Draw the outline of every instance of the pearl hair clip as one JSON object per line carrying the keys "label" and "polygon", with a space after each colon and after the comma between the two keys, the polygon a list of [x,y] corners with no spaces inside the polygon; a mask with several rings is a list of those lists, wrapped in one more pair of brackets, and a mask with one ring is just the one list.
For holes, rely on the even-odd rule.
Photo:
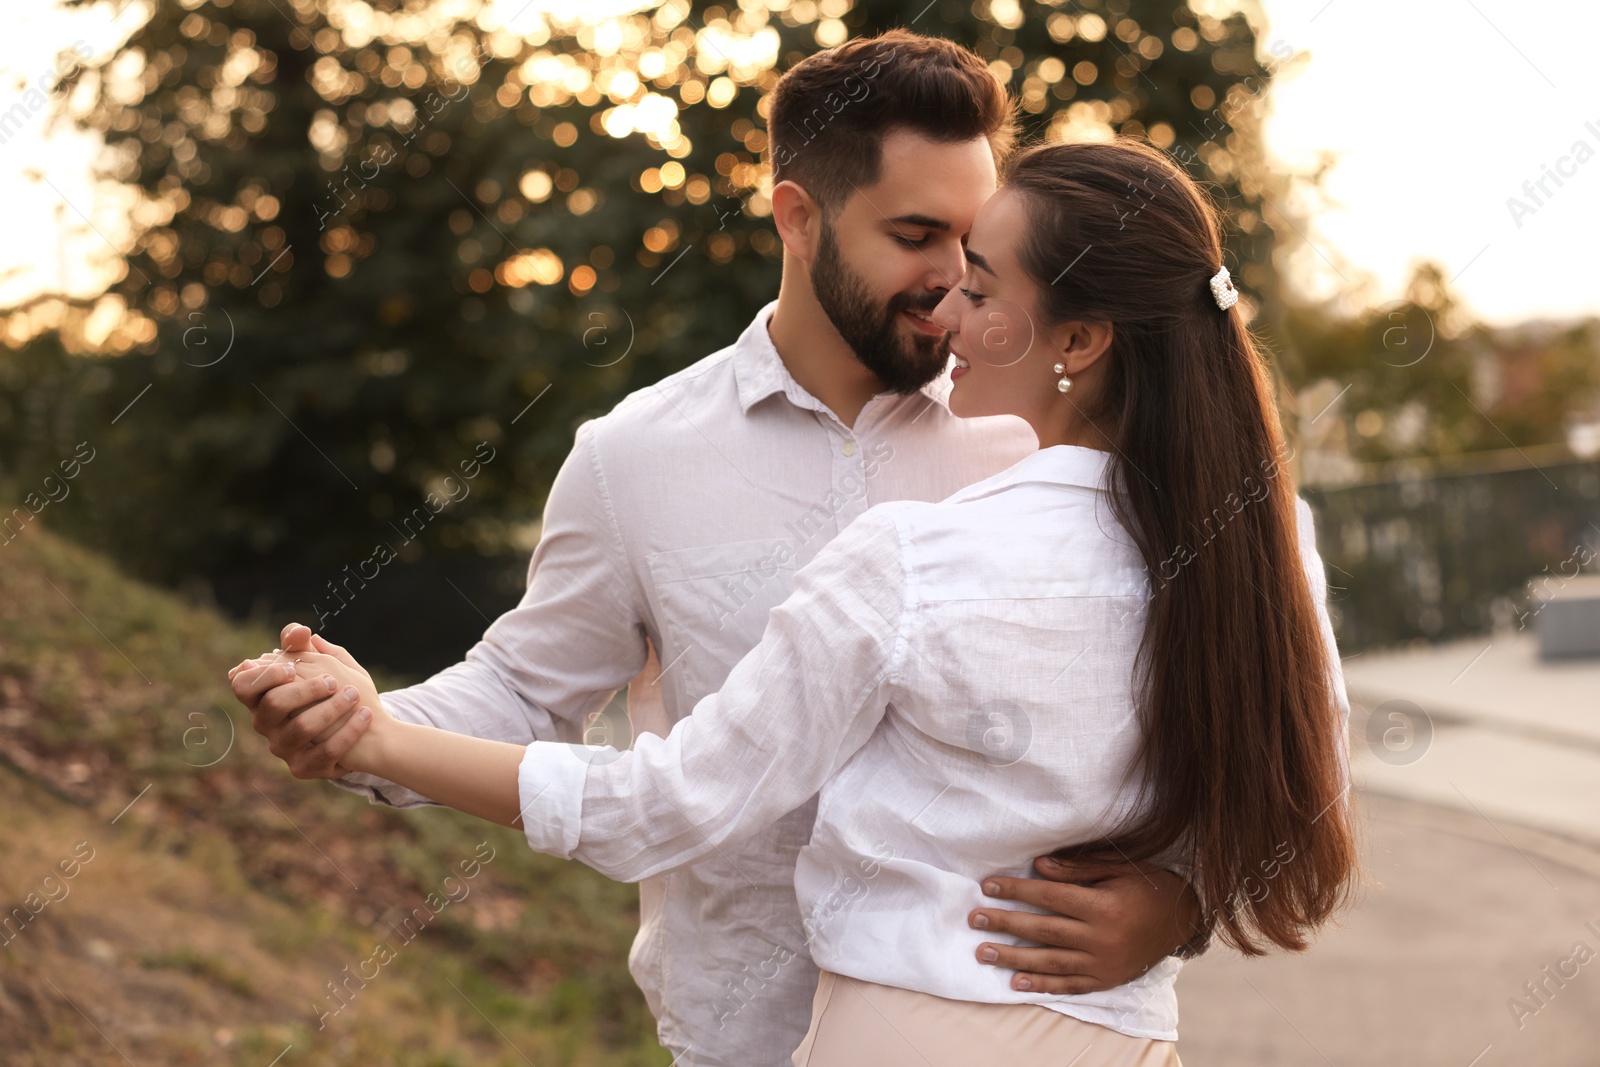
{"label": "pearl hair clip", "polygon": [[1223,310],[1228,310],[1237,303],[1239,296],[1238,291],[1234,286],[1227,268],[1223,266],[1209,281],[1210,290],[1218,307]]}

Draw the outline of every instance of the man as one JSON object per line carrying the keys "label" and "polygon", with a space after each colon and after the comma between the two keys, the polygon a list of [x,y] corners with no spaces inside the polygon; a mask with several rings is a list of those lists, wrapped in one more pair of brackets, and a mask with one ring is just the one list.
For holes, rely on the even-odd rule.
{"label": "man", "polygon": [[[1016,136],[1015,105],[977,56],[944,40],[896,31],[813,55],[785,74],[768,102],[774,221],[785,248],[780,292],[733,343],[579,427],[574,447],[553,483],[522,603],[496,621],[463,662],[416,686],[381,696],[395,718],[502,741],[580,740],[593,715],[626,683],[635,727],[665,732],[722,683],[733,665],[760,640],[768,611],[788,596],[795,571],[869,505],[896,498],[934,501],[1009,466],[1038,447],[1028,425],[1012,417],[959,420],[947,410],[949,338],[926,317],[964,271],[963,240]],[[685,1064],[781,1067],[806,1032],[817,976],[792,884],[797,853],[810,836],[815,799],[766,832],[693,867],[641,883],[641,927],[629,965],[658,1020],[660,1038]],[[978,961],[1015,970],[1015,988],[1080,993],[1127,982],[1187,940],[1196,918],[1193,895],[1176,876],[1151,868],[1070,869],[1038,864],[1041,879],[995,879],[1000,895],[1049,912],[976,909],[972,925],[1052,947],[983,945]],[[292,668],[265,658],[234,669],[234,691],[297,777],[327,777],[378,802],[412,807],[426,798],[337,764],[363,729],[322,678],[292,679]],[[309,630],[285,629],[285,648],[306,647]],[[1009,724],[983,721],[972,734],[986,739]]]}

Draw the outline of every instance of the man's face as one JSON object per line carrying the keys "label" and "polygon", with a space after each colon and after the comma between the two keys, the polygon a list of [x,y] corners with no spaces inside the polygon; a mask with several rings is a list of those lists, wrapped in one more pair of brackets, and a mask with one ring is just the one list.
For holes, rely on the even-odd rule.
{"label": "man's face", "polygon": [[962,243],[980,206],[995,191],[997,176],[987,139],[943,145],[906,130],[895,130],[884,138],[882,171],[876,184],[853,191],[839,213],[825,224],[810,276],[819,304],[860,361],[891,391],[907,395],[936,378],[949,361],[949,335],[926,317],[966,270]]}

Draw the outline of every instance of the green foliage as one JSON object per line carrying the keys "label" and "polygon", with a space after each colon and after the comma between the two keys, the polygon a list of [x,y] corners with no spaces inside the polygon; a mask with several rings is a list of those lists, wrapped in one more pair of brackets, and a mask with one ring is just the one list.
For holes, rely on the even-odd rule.
{"label": "green foliage", "polygon": [[[169,583],[294,568],[332,575],[387,542],[400,548],[399,525],[483,442],[496,451],[464,497],[401,549],[401,559],[526,553],[513,527],[534,517],[578,421],[728,343],[777,288],[781,252],[757,189],[764,138],[758,103],[781,69],[832,40],[901,26],[962,41],[1009,75],[1032,133],[1097,128],[1154,137],[1210,181],[1231,212],[1230,256],[1247,284],[1264,285],[1271,234],[1256,201],[1254,119],[1269,79],[1244,18],[1215,21],[1170,0],[1084,0],[1080,3],[936,0],[924,9],[889,3],[718,6],[684,0],[616,18],[615,48],[594,28],[518,23],[519,37],[418,2],[294,4],[272,0],[163,0],[122,50],[143,62],[133,104],[113,80],[87,74],[99,102],[85,123],[103,133],[118,164],[112,177],[141,191],[148,221],[114,290],[128,303],[128,353],[115,358],[72,359],[49,334],[8,360],[0,435],[17,445],[16,485],[86,438],[101,452],[81,491],[53,510],[50,525],[110,553],[137,574]],[[676,133],[608,135],[614,108],[649,91],[677,106]],[[704,28],[741,38],[776,33],[769,60],[730,68]]]}
{"label": "green foliage", "polygon": [[1300,386],[1323,378],[1348,388],[1335,408],[1319,420],[1318,435],[1327,439],[1331,424],[1342,424],[1341,437],[1353,458],[1368,462],[1437,457],[1541,445],[1560,446],[1573,419],[1589,415],[1600,392],[1600,323],[1592,321],[1557,328],[1498,331],[1468,319],[1438,266],[1425,263],[1414,272],[1404,300],[1348,319],[1315,307],[1291,308],[1285,317],[1286,334],[1301,359]]}

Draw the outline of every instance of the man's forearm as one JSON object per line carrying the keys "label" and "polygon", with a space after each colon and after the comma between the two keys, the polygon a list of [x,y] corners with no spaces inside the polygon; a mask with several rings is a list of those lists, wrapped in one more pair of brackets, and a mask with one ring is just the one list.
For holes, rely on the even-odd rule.
{"label": "man's forearm", "polygon": [[377,775],[444,805],[504,825],[521,828],[518,770],[525,750],[521,745],[484,739],[396,720],[379,711],[379,720],[343,762],[353,769]]}

